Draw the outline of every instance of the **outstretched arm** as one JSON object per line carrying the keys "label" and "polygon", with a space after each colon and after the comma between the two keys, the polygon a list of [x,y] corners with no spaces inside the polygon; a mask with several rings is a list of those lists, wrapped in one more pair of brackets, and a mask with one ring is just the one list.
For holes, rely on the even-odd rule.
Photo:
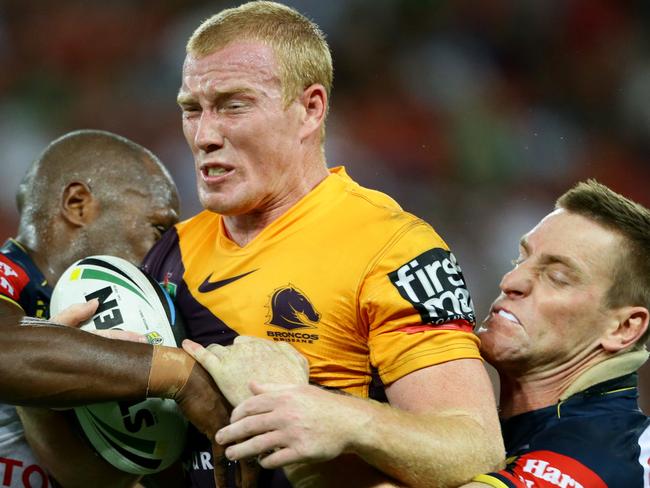
{"label": "outstretched arm", "polygon": [[[5,350],[0,361],[0,401],[24,406],[69,407],[98,402],[118,400],[142,400],[148,396],[175,399],[188,419],[202,432],[213,440],[215,431],[228,422],[229,408],[209,374],[181,349],[130,342],[113,340],[68,327],[50,326],[19,326],[20,313],[6,308],[0,319],[4,326],[0,341]],[[215,466],[215,476],[220,479],[226,477],[221,463]],[[214,442],[215,459],[223,458],[223,448]]]}

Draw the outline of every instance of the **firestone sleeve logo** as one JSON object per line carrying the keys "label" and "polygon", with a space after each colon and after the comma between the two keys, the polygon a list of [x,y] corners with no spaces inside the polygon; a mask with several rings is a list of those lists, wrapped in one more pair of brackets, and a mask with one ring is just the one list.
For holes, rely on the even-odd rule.
{"label": "firestone sleeve logo", "polygon": [[419,313],[423,324],[430,324],[439,325],[453,321],[462,320],[475,324],[475,314],[472,301],[466,286],[461,269],[453,253],[441,248],[435,248],[424,252],[414,259],[388,274],[389,279],[399,292],[402,297],[414,306]]}

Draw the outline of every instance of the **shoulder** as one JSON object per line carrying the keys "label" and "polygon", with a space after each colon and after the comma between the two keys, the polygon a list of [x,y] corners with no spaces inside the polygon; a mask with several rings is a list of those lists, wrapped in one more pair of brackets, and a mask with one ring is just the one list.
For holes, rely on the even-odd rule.
{"label": "shoulder", "polygon": [[185,271],[182,248],[192,247],[193,243],[200,242],[208,238],[208,234],[215,234],[218,228],[220,216],[208,211],[203,211],[199,214],[177,224],[165,232],[159,241],[157,241],[144,258],[141,265],[142,270],[160,282],[165,283],[171,280],[176,283],[181,282]]}
{"label": "shoulder", "polygon": [[347,232],[358,235],[363,234],[364,240],[378,243],[398,240],[407,235],[434,241],[438,247],[447,248],[446,244],[429,223],[417,216],[404,210],[392,197],[380,191],[368,188],[362,186],[347,175],[343,168],[334,168],[332,172],[330,184],[340,196],[338,200],[339,208],[333,212],[333,218],[338,226],[345,228]]}

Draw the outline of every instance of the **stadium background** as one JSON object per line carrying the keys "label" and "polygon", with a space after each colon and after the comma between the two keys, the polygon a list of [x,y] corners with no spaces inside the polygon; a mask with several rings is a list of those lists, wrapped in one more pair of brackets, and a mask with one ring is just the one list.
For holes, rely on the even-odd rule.
{"label": "stadium background", "polygon": [[[295,0],[286,2],[314,19],[325,31],[334,54],[335,78],[326,149],[330,165],[344,164],[359,183],[388,192],[408,210],[428,220],[448,242],[461,262],[480,318],[498,291],[496,284],[516,254],[516,240],[550,210],[556,197],[577,181],[591,176],[650,207],[650,2],[640,0]],[[175,103],[186,38],[204,17],[239,2],[168,0],[126,1],[0,0],[0,240],[12,236],[18,220],[13,196],[26,168],[51,139],[79,127],[112,130],[154,150],[172,172],[182,196],[183,218],[200,209],[195,193],[192,158],[180,131],[180,113]],[[649,384],[642,403],[650,409],[650,366],[643,379]]]}

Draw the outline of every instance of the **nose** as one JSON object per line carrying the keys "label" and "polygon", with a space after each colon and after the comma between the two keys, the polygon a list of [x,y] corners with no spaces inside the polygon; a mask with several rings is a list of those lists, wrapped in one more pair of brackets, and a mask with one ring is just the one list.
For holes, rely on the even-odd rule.
{"label": "nose", "polygon": [[194,138],[194,142],[197,148],[207,153],[217,150],[223,146],[223,138],[220,127],[218,116],[211,111],[205,110],[202,113],[198,122],[197,129]]}
{"label": "nose", "polygon": [[530,294],[532,287],[532,281],[531,270],[527,269],[524,264],[521,264],[516,267],[504,275],[500,283],[500,288],[503,293],[510,298],[514,299],[524,297]]}

